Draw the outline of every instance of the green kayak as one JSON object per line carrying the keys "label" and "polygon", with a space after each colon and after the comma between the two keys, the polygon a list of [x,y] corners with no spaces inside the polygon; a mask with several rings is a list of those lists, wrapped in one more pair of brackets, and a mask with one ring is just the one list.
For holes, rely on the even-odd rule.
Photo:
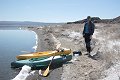
{"label": "green kayak", "polygon": [[[41,69],[39,68],[44,69],[49,65],[49,64],[53,57],[43,57],[41,58],[35,58],[23,60],[18,60],[11,63],[11,67],[14,68],[20,68],[24,66],[24,65],[28,65],[29,66],[33,69]],[[72,59],[72,55],[66,55],[62,56],[55,56],[52,62],[52,65],[55,65],[53,66],[57,65],[62,64],[66,62],[71,60]]]}

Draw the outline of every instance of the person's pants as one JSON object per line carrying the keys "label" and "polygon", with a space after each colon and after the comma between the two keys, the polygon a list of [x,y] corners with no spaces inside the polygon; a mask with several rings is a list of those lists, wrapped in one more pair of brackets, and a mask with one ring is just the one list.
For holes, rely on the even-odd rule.
{"label": "person's pants", "polygon": [[91,42],[90,35],[91,34],[86,34],[84,35],[86,46],[87,52],[91,53],[89,52],[91,52],[90,40]]}

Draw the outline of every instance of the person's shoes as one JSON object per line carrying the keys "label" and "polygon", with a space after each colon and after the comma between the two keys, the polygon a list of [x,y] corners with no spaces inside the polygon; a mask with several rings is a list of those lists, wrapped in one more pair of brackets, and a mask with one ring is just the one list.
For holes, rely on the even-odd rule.
{"label": "person's shoes", "polygon": [[91,57],[90,52],[88,56],[88,57],[92,58],[92,55]]}

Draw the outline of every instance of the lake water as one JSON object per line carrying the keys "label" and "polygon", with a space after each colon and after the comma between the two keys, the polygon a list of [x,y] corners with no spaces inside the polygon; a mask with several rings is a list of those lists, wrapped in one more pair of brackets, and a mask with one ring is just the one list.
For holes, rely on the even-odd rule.
{"label": "lake water", "polygon": [[22,54],[26,52],[24,51],[33,52],[36,50],[32,48],[36,45],[36,34],[34,32],[26,30],[18,30],[17,28],[12,30],[13,29],[9,30],[6,27],[5,30],[0,29],[0,80],[9,80],[13,78],[17,75],[19,71],[11,68],[11,62],[15,61],[16,60],[16,56]]}

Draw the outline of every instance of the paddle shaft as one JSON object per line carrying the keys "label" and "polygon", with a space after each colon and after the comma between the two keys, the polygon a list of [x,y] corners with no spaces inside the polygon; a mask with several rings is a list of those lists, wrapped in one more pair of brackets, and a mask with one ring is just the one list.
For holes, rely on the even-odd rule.
{"label": "paddle shaft", "polygon": [[52,59],[48,66],[48,67],[43,74],[43,76],[47,77],[45,76],[47,76],[49,72],[50,66],[54,58],[55,54],[54,54]]}
{"label": "paddle shaft", "polygon": [[50,66],[55,56],[55,52],[51,61],[48,66]]}

